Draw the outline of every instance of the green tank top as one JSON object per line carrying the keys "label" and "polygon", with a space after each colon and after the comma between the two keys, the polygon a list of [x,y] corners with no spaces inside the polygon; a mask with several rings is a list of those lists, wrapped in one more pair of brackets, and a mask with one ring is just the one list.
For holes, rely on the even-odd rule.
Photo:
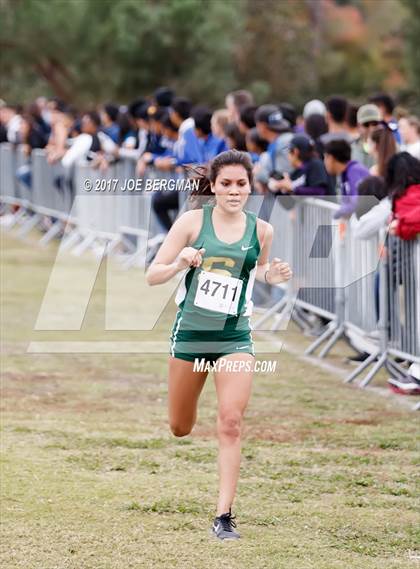
{"label": "green tank top", "polygon": [[[199,235],[191,246],[198,249],[205,248],[201,267],[193,267],[187,270],[178,288],[175,301],[181,312],[182,318],[179,323],[179,329],[195,331],[225,331],[251,330],[250,320],[253,304],[251,297],[257,269],[257,261],[260,251],[260,246],[257,234],[257,216],[254,212],[243,210],[246,215],[246,228],[242,238],[230,244],[218,239],[215,233],[212,218],[214,204],[206,203],[203,207],[203,221]],[[217,304],[218,310],[213,309]]]}

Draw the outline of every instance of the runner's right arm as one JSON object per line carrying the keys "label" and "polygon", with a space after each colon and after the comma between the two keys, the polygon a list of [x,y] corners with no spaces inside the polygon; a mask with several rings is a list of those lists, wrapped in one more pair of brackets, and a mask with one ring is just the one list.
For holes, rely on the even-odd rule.
{"label": "runner's right arm", "polygon": [[198,267],[202,261],[202,255],[206,249],[198,250],[192,247],[187,246],[190,236],[190,232],[193,216],[196,214],[194,209],[185,213],[174,222],[153,261],[146,272],[146,281],[151,286],[164,283],[168,281],[181,270],[191,266]]}

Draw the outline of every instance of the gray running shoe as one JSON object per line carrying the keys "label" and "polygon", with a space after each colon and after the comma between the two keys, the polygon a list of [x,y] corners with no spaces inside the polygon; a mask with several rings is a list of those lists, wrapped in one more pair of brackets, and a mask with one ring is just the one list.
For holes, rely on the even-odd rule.
{"label": "gray running shoe", "polygon": [[232,516],[230,507],[228,514],[227,512],[219,516],[215,517],[213,524],[212,531],[213,536],[219,539],[224,540],[232,540],[240,538],[240,534],[231,529],[236,527],[236,523],[234,520],[237,516]]}

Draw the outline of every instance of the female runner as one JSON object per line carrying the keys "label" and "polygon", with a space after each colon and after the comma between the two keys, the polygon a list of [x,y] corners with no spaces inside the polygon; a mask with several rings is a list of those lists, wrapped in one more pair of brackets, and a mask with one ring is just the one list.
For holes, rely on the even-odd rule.
{"label": "female runner", "polygon": [[[209,367],[213,367],[218,404],[217,430],[219,446],[218,464],[219,476],[219,494],[212,532],[218,539],[237,539],[241,536],[233,529],[237,526],[231,511],[239,474],[242,418],[250,397],[255,357],[250,320],[253,305],[251,297],[254,280],[275,284],[291,279],[292,273],[288,264],[276,258],[268,262],[273,236],[273,226],[243,208],[251,192],[252,176],[252,161],[246,152],[231,150],[216,155],[201,178],[195,196],[213,196],[214,200],[203,204],[202,208],[185,212],[174,222],[146,274],[148,285],[155,285],[167,282],[178,272],[188,268],[178,289],[175,300],[178,310],[172,329],[169,362],[168,406],[170,429],[175,436],[182,437],[190,433],[196,421],[198,400],[206,379]],[[207,362],[206,369],[196,370],[195,362]]]}

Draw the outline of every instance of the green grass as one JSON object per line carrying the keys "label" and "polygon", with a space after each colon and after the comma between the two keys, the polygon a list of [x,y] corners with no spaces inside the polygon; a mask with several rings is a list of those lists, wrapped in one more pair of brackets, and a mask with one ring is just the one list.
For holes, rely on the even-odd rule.
{"label": "green grass", "polygon": [[[55,244],[46,249],[3,235],[2,278],[2,329],[3,347],[2,376],[2,515],[1,566],[7,569],[126,569],[130,568],[255,569],[405,569],[418,566],[415,557],[418,521],[415,480],[419,465],[415,414],[372,392],[345,385],[336,376],[285,353],[268,356],[279,360],[276,375],[256,375],[243,430],[241,476],[234,508],[243,539],[236,543],[219,543],[208,536],[217,494],[217,442],[215,438],[216,402],[212,376],[208,379],[199,404],[198,423],[189,437],[177,440],[168,430],[166,388],[167,354],[33,354],[26,351],[30,341],[57,340],[166,340],[175,309],[170,303],[152,332],[112,332],[104,330],[105,268],[101,268],[81,331],[40,332],[33,329],[56,252]],[[310,341],[291,330],[285,335],[287,343],[299,339],[302,349]],[[339,361],[345,348],[340,344],[330,359]],[[126,273],[135,282],[138,269]]]}

